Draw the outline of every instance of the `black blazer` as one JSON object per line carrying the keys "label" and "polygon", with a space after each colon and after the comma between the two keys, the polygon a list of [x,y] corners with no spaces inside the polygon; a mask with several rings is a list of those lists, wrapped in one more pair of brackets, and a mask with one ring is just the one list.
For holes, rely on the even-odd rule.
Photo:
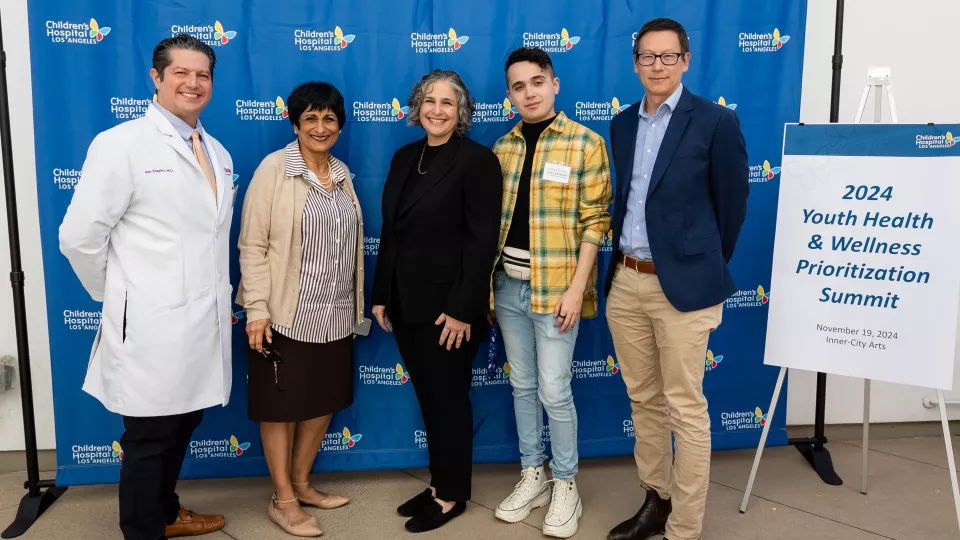
{"label": "black blazer", "polygon": [[[419,176],[416,170],[426,138],[404,146],[394,154],[384,187],[382,199],[382,229],[371,300],[373,305],[386,305],[389,316],[394,299],[398,299],[405,323],[433,323],[443,313],[459,321],[470,324],[484,318],[489,311],[490,281],[497,254],[501,216],[502,176],[499,161],[491,150],[471,140],[455,136],[436,156],[425,175]],[[410,193],[400,201],[412,169],[417,176]]]}

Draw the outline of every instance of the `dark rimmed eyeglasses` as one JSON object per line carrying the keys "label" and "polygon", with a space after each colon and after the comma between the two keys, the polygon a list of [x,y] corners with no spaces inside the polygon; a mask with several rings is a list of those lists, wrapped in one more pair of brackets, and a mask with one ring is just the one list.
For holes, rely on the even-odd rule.
{"label": "dark rimmed eyeglasses", "polygon": [[637,54],[635,57],[639,65],[644,66],[650,66],[654,64],[657,58],[660,58],[663,65],[670,66],[677,64],[682,55],[681,53],[668,52],[660,54],[645,53]]}

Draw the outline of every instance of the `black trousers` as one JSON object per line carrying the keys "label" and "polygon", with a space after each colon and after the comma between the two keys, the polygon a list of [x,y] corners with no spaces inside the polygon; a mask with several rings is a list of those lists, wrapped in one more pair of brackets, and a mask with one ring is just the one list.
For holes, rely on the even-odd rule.
{"label": "black trousers", "polygon": [[120,472],[119,495],[120,527],[125,540],[152,540],[165,539],[165,527],[177,520],[180,504],[175,488],[193,431],[200,425],[204,412],[200,410],[180,415],[153,417],[123,417],[125,431],[119,440],[124,454]]}
{"label": "black trousers", "polygon": [[473,361],[486,334],[483,321],[471,327],[471,342],[464,340],[459,349],[452,347],[450,351],[438,344],[444,326],[431,323],[407,324],[396,310],[391,310],[390,315],[399,351],[409,373],[421,410],[427,436],[430,464],[431,484],[436,490],[437,498],[449,502],[466,501],[471,498],[472,470],[473,421],[470,397]]}

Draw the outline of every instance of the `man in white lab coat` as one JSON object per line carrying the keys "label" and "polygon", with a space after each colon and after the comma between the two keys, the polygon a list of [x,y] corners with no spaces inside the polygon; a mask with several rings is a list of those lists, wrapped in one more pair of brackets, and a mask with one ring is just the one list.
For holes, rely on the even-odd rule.
{"label": "man in white lab coat", "polygon": [[83,389],[123,419],[125,431],[120,440],[124,453],[119,482],[120,527],[126,540],[150,540],[211,532],[224,527],[224,517],[195,515],[182,507],[174,490],[193,431],[201,422],[204,408],[228,403],[231,385],[231,296],[228,254],[234,195],[232,160],[228,152],[201,125],[198,117],[211,98],[215,55],[213,49],[192,36],[180,35],[162,40],[154,50],[151,74],[158,95],[144,117],[126,122],[97,135],[90,146],[80,179],[60,229],[60,248],[93,300],[103,302],[101,325],[95,339]]}

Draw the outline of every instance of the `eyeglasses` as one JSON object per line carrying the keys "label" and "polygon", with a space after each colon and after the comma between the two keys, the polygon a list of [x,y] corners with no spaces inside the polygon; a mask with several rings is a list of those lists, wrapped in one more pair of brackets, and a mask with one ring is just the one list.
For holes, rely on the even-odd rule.
{"label": "eyeglasses", "polygon": [[644,53],[636,55],[636,58],[639,65],[644,66],[650,66],[654,64],[657,58],[660,58],[663,65],[669,66],[676,65],[682,55],[678,53],[669,52],[669,53],[656,54]]}

